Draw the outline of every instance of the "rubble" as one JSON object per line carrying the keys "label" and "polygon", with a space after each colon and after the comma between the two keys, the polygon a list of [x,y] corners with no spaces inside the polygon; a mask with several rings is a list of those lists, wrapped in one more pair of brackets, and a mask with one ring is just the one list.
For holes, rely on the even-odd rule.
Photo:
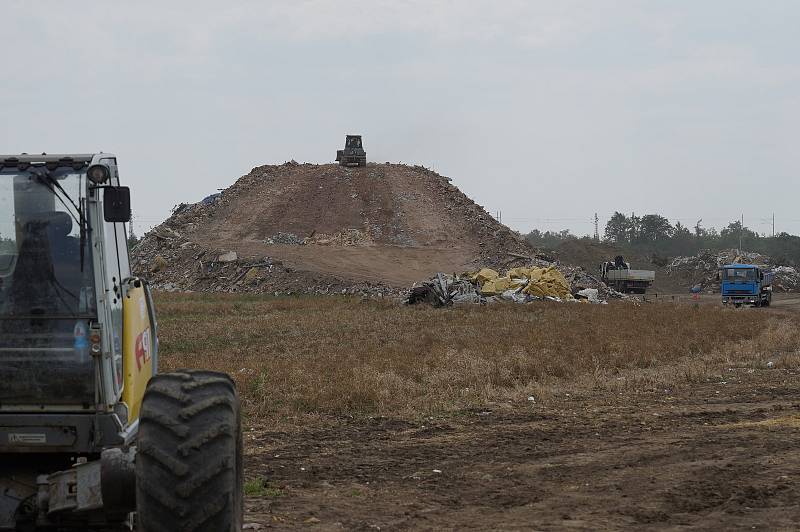
{"label": "rubble", "polygon": [[[371,264],[385,265],[386,260],[376,260],[383,249],[400,270],[406,257],[417,264],[438,263],[438,250],[449,250],[457,269],[485,266],[504,270],[521,266],[550,266],[522,236],[500,223],[451,183],[451,179],[421,166],[394,164],[374,164],[362,169],[343,168],[337,165],[288,163],[255,167],[226,190],[209,195],[194,204],[180,203],[167,220],[144,235],[132,251],[133,271],[152,279],[153,286],[179,290],[238,291],[321,294],[330,293],[394,297],[406,291],[413,277],[398,278]],[[338,266],[327,269],[327,247],[361,247],[373,248],[367,253],[352,249],[353,277],[348,279]],[[455,300],[472,301],[482,298],[468,282],[452,286]],[[289,249],[285,246],[303,246],[303,250]],[[444,268],[438,264],[427,271]],[[562,269],[572,285],[568,270]],[[585,287],[596,287],[590,280]]]}
{"label": "rubble", "polygon": [[222,194],[221,193],[217,193],[208,196],[204,198],[200,201],[200,204],[206,206],[215,204],[220,198]]}
{"label": "rubble", "polygon": [[237,260],[238,258],[238,254],[234,251],[229,251],[219,255],[217,260],[220,262],[232,262]]}
{"label": "rubble", "polygon": [[302,245],[306,243],[303,239],[292,233],[279,232],[271,237],[265,239],[265,243],[270,244]]}
{"label": "rubble", "polygon": [[207,249],[187,239],[176,231],[167,231],[162,227],[158,233],[151,231],[133,248],[132,265],[134,272],[147,272],[146,276],[154,289],[166,291],[247,292],[280,295],[302,294],[315,295],[352,295],[377,298],[400,298],[404,293],[403,289],[372,282],[357,282],[341,279],[334,276],[296,270],[271,257],[247,258],[229,250]]}
{"label": "rubble", "polygon": [[584,298],[588,300],[593,303],[600,302],[598,290],[590,288],[579,290],[576,294],[575,293],[576,298]]}
{"label": "rubble", "polygon": [[[508,270],[504,276],[489,268],[483,268],[475,272],[466,272],[460,275],[450,275],[439,273],[428,281],[415,285],[408,293],[404,303],[411,304],[426,303],[435,307],[441,307],[465,303],[490,303],[500,301],[509,301],[517,303],[527,303],[544,300],[559,301],[581,301],[600,304],[606,304],[606,300],[600,297],[601,292],[607,298],[629,299],[628,297],[607,287],[604,283],[586,273],[580,268],[567,268],[572,281],[568,280],[560,266],[551,263],[544,266],[536,264],[529,267],[518,267]],[[595,287],[584,287],[592,283]]]}
{"label": "rubble", "polygon": [[354,246],[371,244],[373,240],[368,231],[363,231],[356,229],[348,229],[331,234],[315,234],[302,240],[304,244],[330,245],[345,246]]}
{"label": "rubble", "polygon": [[800,290],[800,273],[794,267],[776,264],[771,257],[753,252],[740,252],[734,248],[720,251],[703,250],[694,256],[675,257],[666,267],[668,276],[684,278],[690,286],[697,286],[706,291],[719,291],[720,281],[718,273],[720,267],[726,264],[752,264],[775,272],[774,288],[786,292]]}

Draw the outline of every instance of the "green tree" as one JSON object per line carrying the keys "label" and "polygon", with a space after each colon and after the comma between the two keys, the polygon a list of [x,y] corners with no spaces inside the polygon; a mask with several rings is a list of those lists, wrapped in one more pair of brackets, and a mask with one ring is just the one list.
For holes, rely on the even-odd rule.
{"label": "green tree", "polygon": [[668,241],[674,233],[674,229],[667,218],[656,214],[649,214],[642,217],[639,221],[638,233],[637,238],[639,242],[650,244]]}
{"label": "green tree", "polygon": [[604,231],[604,239],[612,243],[621,244],[630,242],[629,237],[631,230],[631,221],[623,214],[619,212],[615,212],[606,224]]}

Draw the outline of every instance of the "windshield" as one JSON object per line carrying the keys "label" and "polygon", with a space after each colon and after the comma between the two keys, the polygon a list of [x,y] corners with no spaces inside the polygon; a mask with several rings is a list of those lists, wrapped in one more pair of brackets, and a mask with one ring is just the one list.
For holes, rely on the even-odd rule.
{"label": "windshield", "polygon": [[[90,315],[94,310],[93,284],[90,248],[85,234],[81,237],[81,213],[75,208],[82,200],[83,175],[72,171],[47,173],[43,168],[39,174],[35,169],[29,172],[0,172],[0,318],[12,316]],[[81,255],[81,240],[84,249]]]}
{"label": "windshield", "polygon": [[725,268],[723,271],[723,281],[739,282],[752,281],[756,280],[756,270],[752,268]]}
{"label": "windshield", "polygon": [[85,174],[68,167],[49,171],[42,166],[34,166],[25,171],[7,168],[0,171],[0,406],[11,404],[49,404],[90,405],[94,403],[93,364],[88,351],[88,332],[96,316],[91,249],[85,223]]}

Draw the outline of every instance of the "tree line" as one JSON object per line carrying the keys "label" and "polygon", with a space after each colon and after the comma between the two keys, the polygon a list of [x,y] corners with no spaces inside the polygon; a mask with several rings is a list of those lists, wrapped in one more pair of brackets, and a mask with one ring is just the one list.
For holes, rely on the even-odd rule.
{"label": "tree line", "polygon": [[[700,222],[690,228],[677,221],[674,225],[666,218],[657,214],[649,214],[641,216],[631,215],[615,212],[606,224],[602,236],[602,241],[614,245],[624,252],[652,256],[656,262],[675,256],[696,255],[700,250],[707,249],[715,251],[734,248],[749,252],[756,252],[770,256],[780,264],[800,265],[800,237],[783,232],[772,236],[761,235],[744,225],[739,220],[731,222],[720,230],[702,227]],[[534,229],[525,237],[533,246],[551,249],[557,248],[563,241],[580,239],[567,230],[559,231],[541,231]],[[588,240],[594,240],[587,236],[580,238]]]}

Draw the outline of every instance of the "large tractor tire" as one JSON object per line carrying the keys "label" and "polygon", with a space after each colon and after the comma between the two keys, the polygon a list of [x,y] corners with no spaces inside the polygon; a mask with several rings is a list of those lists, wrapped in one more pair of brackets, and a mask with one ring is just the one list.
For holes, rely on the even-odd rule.
{"label": "large tractor tire", "polygon": [[136,462],[137,530],[141,532],[239,532],[242,526],[243,514],[243,494],[242,443],[239,401],[233,381],[225,374],[209,371],[181,370],[177,372],[157,375],[152,378],[145,393],[140,415]]}

